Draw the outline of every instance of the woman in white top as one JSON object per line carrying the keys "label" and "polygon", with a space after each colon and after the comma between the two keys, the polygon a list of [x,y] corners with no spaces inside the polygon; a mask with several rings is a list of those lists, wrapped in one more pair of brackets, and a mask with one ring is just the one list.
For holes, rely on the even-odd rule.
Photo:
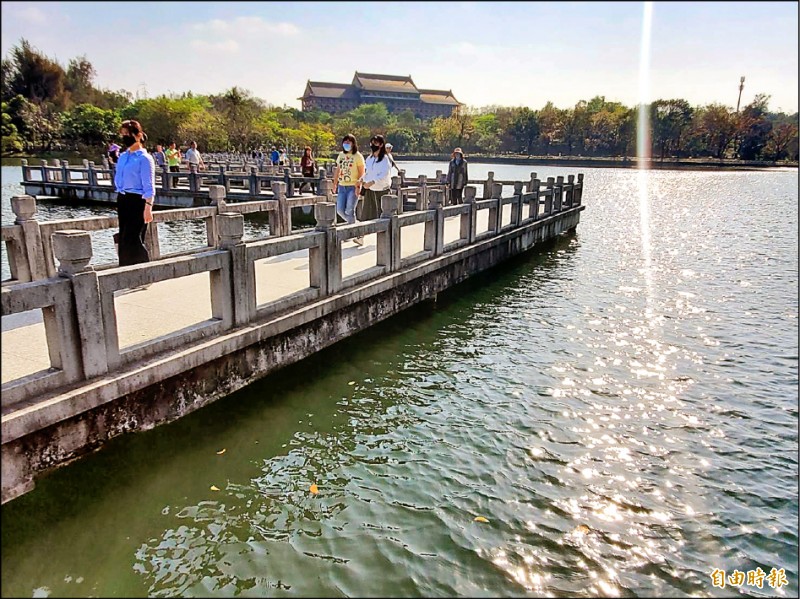
{"label": "woman in white top", "polygon": [[383,135],[376,135],[371,138],[370,143],[371,154],[366,160],[365,174],[363,178],[364,198],[361,204],[361,215],[357,218],[362,221],[379,218],[381,211],[381,199],[391,188],[391,163],[385,148],[385,141]]}

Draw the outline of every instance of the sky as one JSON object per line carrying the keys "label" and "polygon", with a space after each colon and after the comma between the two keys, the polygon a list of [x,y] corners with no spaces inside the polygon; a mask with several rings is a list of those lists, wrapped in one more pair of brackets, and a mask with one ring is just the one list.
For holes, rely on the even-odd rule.
{"label": "sky", "polygon": [[[643,9],[642,2],[353,2],[2,2],[2,56],[23,38],[65,66],[70,59],[84,54],[97,70],[96,85],[113,90],[123,89],[151,97],[164,93],[219,93],[233,86],[241,86],[271,104],[298,107],[307,80],[349,83],[355,71],[411,76],[419,88],[452,90],[457,99],[473,108],[491,105],[542,107],[549,100],[562,109],[599,95],[631,106],[638,103]],[[794,113],[798,107],[798,3],[792,2],[654,2],[653,11],[649,99],[684,98],[694,105],[718,102],[735,108],[740,76],[746,77],[742,106],[761,93],[771,95],[770,109]]]}

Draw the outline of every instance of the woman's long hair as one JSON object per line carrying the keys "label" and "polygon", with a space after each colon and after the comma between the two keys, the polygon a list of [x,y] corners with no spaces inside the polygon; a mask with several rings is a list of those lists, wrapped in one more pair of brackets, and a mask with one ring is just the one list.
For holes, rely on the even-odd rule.
{"label": "woman's long hair", "polygon": [[377,160],[378,163],[385,157],[386,153],[385,144],[385,138],[381,135],[374,135],[370,141],[370,145],[372,141],[376,141],[381,144]]}

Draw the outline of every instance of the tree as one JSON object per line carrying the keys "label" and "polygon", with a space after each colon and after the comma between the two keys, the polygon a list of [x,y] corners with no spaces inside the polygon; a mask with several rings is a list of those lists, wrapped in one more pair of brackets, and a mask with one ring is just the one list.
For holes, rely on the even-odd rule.
{"label": "tree", "polygon": [[767,117],[769,96],[762,94],[758,94],[751,103],[744,108],[738,118],[738,137],[740,141],[738,149],[738,158],[745,160],[755,160],[761,157],[762,152],[766,145],[772,128],[772,124]]}
{"label": "tree", "polygon": [[27,146],[34,150],[43,151],[48,151],[52,150],[57,140],[62,137],[62,126],[60,113],[55,110],[50,104],[34,104],[29,102],[23,107],[21,115],[25,122],[28,135],[25,141]]}
{"label": "tree", "polygon": [[116,135],[119,129],[121,119],[115,111],[98,108],[90,104],[80,104],[64,115],[63,124],[65,137],[70,140],[88,145],[101,145]]}
{"label": "tree", "polygon": [[533,145],[537,139],[541,132],[538,114],[526,107],[519,110],[511,123],[511,132],[519,150],[524,150],[530,157]]}
{"label": "tree", "polygon": [[384,134],[387,129],[391,119],[387,107],[382,103],[377,103],[373,104],[364,104],[349,112],[350,117],[356,126],[369,130],[369,135]]}
{"label": "tree", "polygon": [[702,152],[703,147],[707,148],[708,152],[717,159],[722,159],[736,134],[736,116],[731,109],[720,104],[710,104],[697,110],[698,115],[695,122],[693,135],[699,140],[698,149]]}
{"label": "tree", "polygon": [[549,149],[552,144],[560,141],[563,135],[563,113],[548,101],[546,105],[538,113],[539,135],[545,147],[545,151],[549,156]]}
{"label": "tree", "polygon": [[262,103],[251,95],[250,91],[234,86],[220,96],[212,96],[211,101],[214,107],[221,117],[230,140],[234,147],[240,151],[245,151],[253,145],[255,134],[255,120],[263,109]]}
{"label": "tree", "polygon": [[772,128],[768,137],[767,142],[764,148],[764,157],[777,161],[788,157],[788,151],[793,142],[796,148],[798,135],[798,126],[794,123],[782,123]]}
{"label": "tree", "polygon": [[417,138],[413,131],[406,127],[399,127],[388,131],[387,130],[386,140],[393,145],[393,151],[400,152],[408,152],[416,149],[417,142]]}
{"label": "tree", "polygon": [[654,144],[659,147],[661,160],[663,160],[667,151],[679,150],[681,146],[681,141],[691,122],[693,110],[686,100],[676,99],[670,100],[656,100],[651,106],[652,137]]}
{"label": "tree", "polygon": [[15,125],[13,124],[11,115],[8,112],[8,104],[2,101],[2,126],[0,132],[2,136],[2,154],[5,155],[22,151],[24,147],[22,138],[21,138]]}
{"label": "tree", "polygon": [[11,97],[19,94],[37,104],[49,102],[61,110],[66,107],[68,99],[65,89],[66,79],[66,74],[63,68],[56,62],[46,57],[33,48],[27,40],[22,39],[19,45],[12,48],[10,59],[7,65],[8,73],[3,76],[8,79],[8,88],[3,91]]}
{"label": "tree", "polygon": [[70,101],[76,103],[96,103],[96,91],[93,86],[93,82],[96,72],[91,63],[83,56],[78,58],[70,60],[66,74],[66,87],[70,94]]}

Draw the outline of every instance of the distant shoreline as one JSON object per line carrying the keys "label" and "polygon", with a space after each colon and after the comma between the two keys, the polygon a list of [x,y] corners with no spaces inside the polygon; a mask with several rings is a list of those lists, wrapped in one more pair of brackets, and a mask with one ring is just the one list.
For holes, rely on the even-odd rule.
{"label": "distant shoreline", "polygon": [[[601,168],[637,168],[637,161],[633,159],[624,160],[615,158],[575,157],[535,157],[505,156],[471,156],[467,155],[467,159],[475,163],[542,166],[588,167]],[[651,160],[648,168],[655,170],[697,170],[702,171],[713,170],[756,171],[791,168],[798,169],[798,162],[776,163],[765,161],[723,161],[713,160],[709,161],[685,160]],[[427,161],[448,163],[451,158],[449,154],[431,155],[406,155],[399,153],[393,153],[395,160],[400,161]]]}

